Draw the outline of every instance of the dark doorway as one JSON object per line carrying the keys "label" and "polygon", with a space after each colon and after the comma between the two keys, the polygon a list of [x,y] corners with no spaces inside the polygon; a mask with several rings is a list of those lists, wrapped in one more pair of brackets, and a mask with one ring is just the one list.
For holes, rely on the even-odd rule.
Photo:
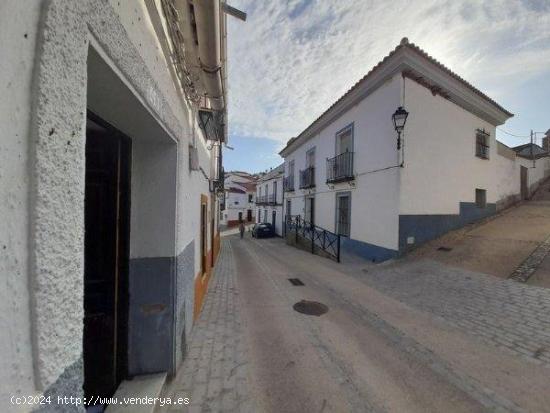
{"label": "dark doorway", "polygon": [[276,227],[276,211],[272,211],[272,225],[275,231]]}
{"label": "dark doorway", "polygon": [[313,225],[315,224],[315,201],[314,197],[307,197],[306,200],[306,212],[305,210],[306,215],[305,220],[309,223]]}
{"label": "dark doorway", "polygon": [[129,217],[131,140],[91,113],[88,113],[86,131],[85,212],[84,324],[83,350],[84,368],[84,393],[87,398],[93,396],[110,397],[127,374],[128,308]]}
{"label": "dark doorway", "polygon": [[247,221],[250,222],[252,221],[252,211],[253,210],[249,209],[247,211]]}
{"label": "dark doorway", "polygon": [[521,199],[523,200],[527,200],[529,195],[528,186],[528,168],[524,166],[520,166],[520,175],[521,195]]}
{"label": "dark doorway", "polygon": [[238,219],[239,223],[243,221],[243,214],[244,213],[240,212],[238,214]]}

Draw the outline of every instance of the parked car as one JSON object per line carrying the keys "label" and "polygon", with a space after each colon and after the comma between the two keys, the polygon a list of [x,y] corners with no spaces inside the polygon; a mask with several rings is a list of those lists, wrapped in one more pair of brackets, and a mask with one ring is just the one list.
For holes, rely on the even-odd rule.
{"label": "parked car", "polygon": [[271,223],[258,223],[256,224],[255,224],[252,230],[252,236],[257,238],[261,238],[274,237],[275,235],[275,230]]}

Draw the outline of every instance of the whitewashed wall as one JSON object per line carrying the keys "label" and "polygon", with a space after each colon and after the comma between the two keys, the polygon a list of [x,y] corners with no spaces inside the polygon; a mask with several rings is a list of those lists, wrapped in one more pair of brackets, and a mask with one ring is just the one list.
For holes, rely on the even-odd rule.
{"label": "whitewashed wall", "polygon": [[[262,179],[257,182],[256,197],[268,195],[269,196],[273,194],[273,186],[275,181],[277,186],[276,199],[277,205],[257,205],[255,209],[256,213],[256,222],[265,222],[272,223],[272,215],[274,210],[276,214],[275,227],[275,231],[277,235],[282,236],[283,232],[284,209],[283,202],[285,195],[283,189],[283,175],[278,175],[269,179]],[[267,211],[267,222],[264,218],[264,211]],[[266,190],[266,185],[267,187],[267,193]]]}
{"label": "whitewashed wall", "polygon": [[[396,250],[398,246],[398,204],[399,172],[398,168],[375,172],[375,170],[398,165],[398,153],[396,149],[396,137],[391,118],[392,114],[400,104],[401,76],[394,76],[374,92],[354,106],[285,158],[285,169],[288,176],[288,165],[291,160],[295,160],[295,191],[285,193],[285,209],[287,199],[291,199],[292,215],[305,215],[305,196],[311,194],[315,195],[316,211],[315,223],[319,226],[334,232],[336,219],[335,215],[336,191],[351,191],[351,238],[360,241],[386,248]],[[335,137],[337,132],[353,123],[354,127],[354,168],[356,176],[355,186],[345,183],[337,184],[332,188],[326,184],[326,159],[335,156]],[[306,153],[312,146],[316,148],[316,169],[315,174],[316,188],[312,190],[299,190],[299,171],[306,168]]]}
{"label": "whitewashed wall", "polygon": [[[496,203],[498,196],[496,185],[497,180],[496,165],[498,161],[494,126],[438,95],[434,96],[428,89],[407,78],[405,78],[405,107],[409,114],[405,128],[405,165],[401,172],[401,183],[400,214],[459,214],[459,202],[475,202],[475,188],[487,189],[487,203]],[[475,156],[476,140],[476,129],[483,129],[490,134],[490,153],[488,161]]]}
{"label": "whitewashed wall", "polygon": [[[5,85],[0,101],[0,124],[11,126],[0,130],[0,158],[2,166],[0,177],[0,212],[3,218],[0,222],[0,247],[3,252],[0,259],[1,286],[0,293],[0,328],[5,334],[0,334],[0,411],[10,411],[16,407],[4,404],[11,394],[30,395],[52,383],[60,373],[81,355],[81,324],[82,298],[73,289],[67,297],[55,297],[50,304],[54,311],[56,300],[77,303],[72,315],[65,314],[64,337],[56,337],[57,331],[42,331],[59,351],[55,354],[42,354],[38,361],[32,351],[32,327],[29,279],[31,249],[27,246],[32,245],[29,211],[33,210],[27,195],[31,192],[29,178],[34,174],[34,160],[28,157],[36,137],[30,135],[33,104],[33,72],[36,63],[51,56],[43,57],[37,47],[41,20],[46,10],[45,5],[58,8],[60,16],[66,8],[73,13],[81,13],[85,10],[92,10],[95,18],[101,13],[105,26],[100,29],[93,18],[87,27],[86,16],[49,29],[49,43],[54,36],[64,35],[63,40],[76,50],[66,49],[64,59],[71,65],[80,64],[79,56],[87,54],[88,44],[81,26],[106,32],[104,45],[115,50],[118,45],[126,43],[117,37],[121,29],[143,61],[157,88],[142,92],[140,98],[154,112],[159,109],[155,104],[160,96],[176,119],[181,135],[175,137],[178,141],[177,214],[177,254],[198,237],[200,220],[200,194],[209,194],[208,181],[199,171],[189,172],[188,146],[194,139],[199,149],[200,164],[207,172],[211,170],[211,155],[193,122],[189,106],[179,97],[144,2],[112,1],[108,3],[91,1],[72,2],[60,0],[56,2],[5,0],[0,3],[0,48],[3,57],[0,61],[0,84]],[[119,64],[132,54],[128,50],[124,56],[114,55],[114,70],[119,74]],[[82,137],[61,129],[55,132],[83,141]],[[199,269],[200,261],[198,257],[200,249],[195,247],[195,274]],[[129,78],[133,86],[146,84],[143,78]],[[64,319],[58,310],[41,316]],[[77,77],[85,80],[86,65],[81,65]],[[68,80],[59,75],[61,90],[67,89]],[[85,89],[85,82],[73,85],[80,95]],[[74,217],[67,215],[64,220],[71,225]],[[66,175],[78,174],[82,171],[67,170]],[[141,70],[129,72],[141,77]],[[80,323],[72,324],[72,318],[78,318]],[[82,119],[81,125],[82,131],[86,120]],[[52,228],[54,236],[59,229]],[[47,239],[35,242],[51,242]],[[158,89],[161,96],[154,95]],[[35,373],[40,370],[42,377]]]}
{"label": "whitewashed wall", "polygon": [[31,117],[32,87],[32,80],[37,33],[41,6],[40,1],[24,2],[17,0],[5,0],[0,3],[0,81],[2,92],[0,99],[0,124],[4,125],[0,130],[0,217],[0,287],[0,380],[0,411],[15,411],[15,406],[9,406],[9,397],[15,394],[30,395],[34,393],[34,379],[31,330],[30,297],[28,286],[29,279],[28,244],[29,222],[29,206],[28,189],[30,173],[28,162],[30,153],[29,126]]}

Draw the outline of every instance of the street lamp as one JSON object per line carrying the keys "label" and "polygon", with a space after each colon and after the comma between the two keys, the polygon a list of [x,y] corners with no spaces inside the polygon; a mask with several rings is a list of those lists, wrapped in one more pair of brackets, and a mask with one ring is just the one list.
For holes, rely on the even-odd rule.
{"label": "street lamp", "polygon": [[402,107],[398,107],[398,108],[392,116],[393,123],[395,129],[398,134],[397,143],[397,149],[400,150],[401,148],[401,133],[403,130],[408,116],[408,112]]}

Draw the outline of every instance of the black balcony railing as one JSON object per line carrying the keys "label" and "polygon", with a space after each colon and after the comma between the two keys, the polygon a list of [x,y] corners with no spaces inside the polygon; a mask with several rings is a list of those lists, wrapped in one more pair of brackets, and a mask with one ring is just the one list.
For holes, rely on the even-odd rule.
{"label": "black balcony railing", "polygon": [[293,191],[295,190],[294,179],[294,175],[289,175],[291,176],[284,177],[283,184],[285,192],[286,191]]}
{"label": "black balcony railing", "polygon": [[313,167],[309,167],[305,169],[300,171],[300,184],[299,188],[302,189],[312,188],[315,187],[315,168]]}
{"label": "black balcony railing", "polygon": [[333,183],[354,180],[353,165],[353,152],[345,152],[341,154],[327,160],[327,166],[326,183]]}
{"label": "black balcony railing", "polygon": [[277,203],[277,197],[276,193],[272,193],[274,194],[269,194],[267,199],[267,203],[270,205],[276,205]]}
{"label": "black balcony railing", "polygon": [[268,196],[266,195],[261,195],[256,197],[256,205],[266,205],[268,202]]}

